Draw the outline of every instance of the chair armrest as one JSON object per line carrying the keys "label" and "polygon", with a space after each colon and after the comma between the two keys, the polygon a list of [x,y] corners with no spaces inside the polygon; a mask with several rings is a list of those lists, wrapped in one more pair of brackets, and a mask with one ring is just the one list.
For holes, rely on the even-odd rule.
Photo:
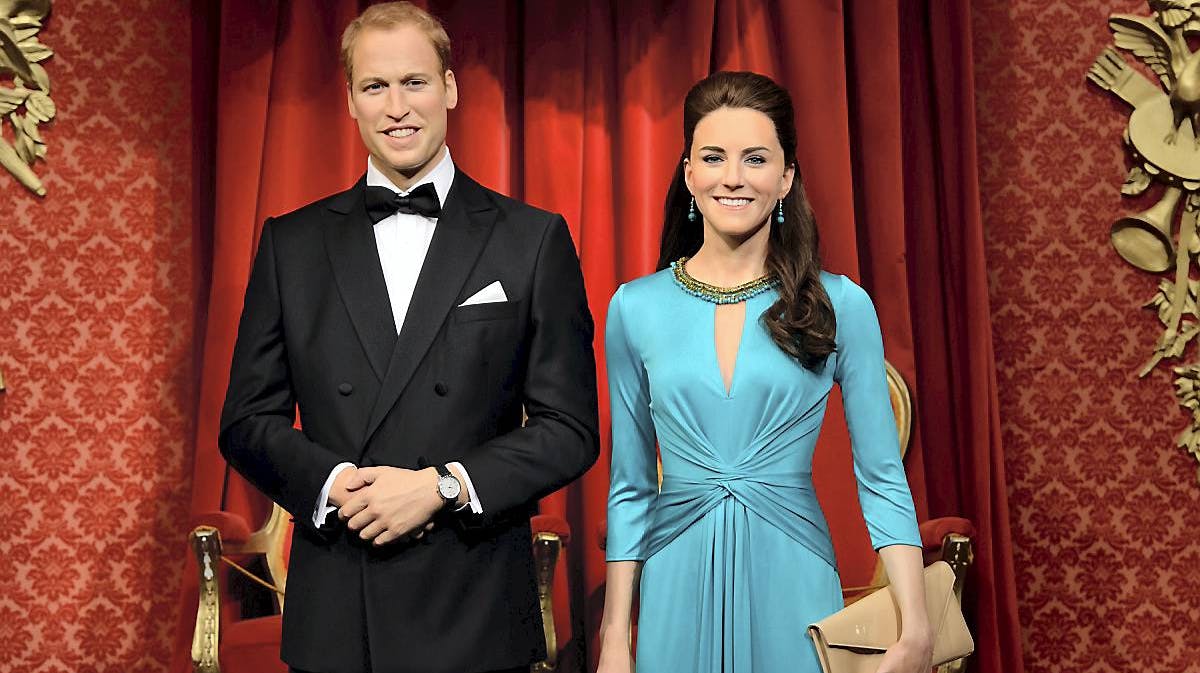
{"label": "chair armrest", "polygon": [[955,584],[955,593],[961,598],[962,587],[968,569],[973,562],[973,548],[971,542],[976,532],[971,520],[959,517],[942,517],[921,523],[919,528],[922,540],[925,564],[940,560],[946,561],[951,567],[956,577]]}
{"label": "chair armrest", "polygon": [[251,534],[248,524],[244,517],[230,512],[220,511],[209,511],[197,515],[192,518],[192,529],[199,527],[210,527],[219,530],[222,544],[229,545],[242,545],[250,538]]}
{"label": "chair armrest", "polygon": [[531,517],[530,521],[532,532],[535,537],[540,533],[551,533],[557,535],[565,546],[569,541],[571,536],[571,527],[565,520],[558,516],[545,514],[539,514]]}
{"label": "chair armrest", "polygon": [[973,538],[976,533],[973,525],[970,520],[959,517],[941,517],[922,522],[919,526],[919,531],[927,563],[939,560],[942,547],[947,535],[955,534],[968,538]]}

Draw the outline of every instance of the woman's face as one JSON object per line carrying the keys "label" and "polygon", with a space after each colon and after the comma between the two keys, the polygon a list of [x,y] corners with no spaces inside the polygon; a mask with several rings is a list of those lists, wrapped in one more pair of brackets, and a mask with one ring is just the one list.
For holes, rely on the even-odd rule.
{"label": "woman's face", "polygon": [[785,164],[784,154],[772,122],[764,113],[752,109],[722,107],[701,118],[695,127],[692,145],[684,170],[685,181],[706,226],[722,236],[743,239],[748,238],[768,224],[780,199],[784,198],[792,186],[794,167]]}

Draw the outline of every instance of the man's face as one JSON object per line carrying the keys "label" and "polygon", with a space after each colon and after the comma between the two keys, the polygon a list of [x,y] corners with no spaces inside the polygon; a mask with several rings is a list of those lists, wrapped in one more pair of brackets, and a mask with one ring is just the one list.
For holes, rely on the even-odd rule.
{"label": "man's face", "polygon": [[453,73],[448,70],[442,73],[438,56],[429,38],[416,26],[403,25],[388,29],[366,28],[360,34],[352,54],[353,81],[348,85],[348,104],[350,115],[356,120],[364,143],[376,167],[402,189],[408,189],[432,169],[444,152],[448,110],[457,106],[457,88]]}

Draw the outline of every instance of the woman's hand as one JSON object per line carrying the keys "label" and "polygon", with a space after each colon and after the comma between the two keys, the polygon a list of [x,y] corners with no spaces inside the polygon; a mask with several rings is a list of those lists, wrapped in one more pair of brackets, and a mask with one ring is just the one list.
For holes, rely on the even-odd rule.
{"label": "woman's hand", "polygon": [[931,669],[931,662],[933,650],[933,638],[925,634],[917,635],[904,634],[897,643],[887,650],[876,673],[928,673]]}
{"label": "woman's hand", "polygon": [[634,667],[628,632],[627,630],[624,634],[618,633],[602,635],[598,669],[596,673],[633,673]]}

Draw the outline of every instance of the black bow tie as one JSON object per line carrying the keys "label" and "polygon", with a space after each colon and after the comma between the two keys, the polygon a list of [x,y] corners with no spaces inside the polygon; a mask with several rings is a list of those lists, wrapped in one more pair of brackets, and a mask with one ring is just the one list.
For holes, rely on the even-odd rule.
{"label": "black bow tie", "polygon": [[368,214],[373,224],[378,222],[396,213],[416,214],[436,219],[440,215],[441,206],[437,193],[432,183],[424,183],[415,188],[406,197],[388,188],[377,186],[367,186],[365,195]]}

